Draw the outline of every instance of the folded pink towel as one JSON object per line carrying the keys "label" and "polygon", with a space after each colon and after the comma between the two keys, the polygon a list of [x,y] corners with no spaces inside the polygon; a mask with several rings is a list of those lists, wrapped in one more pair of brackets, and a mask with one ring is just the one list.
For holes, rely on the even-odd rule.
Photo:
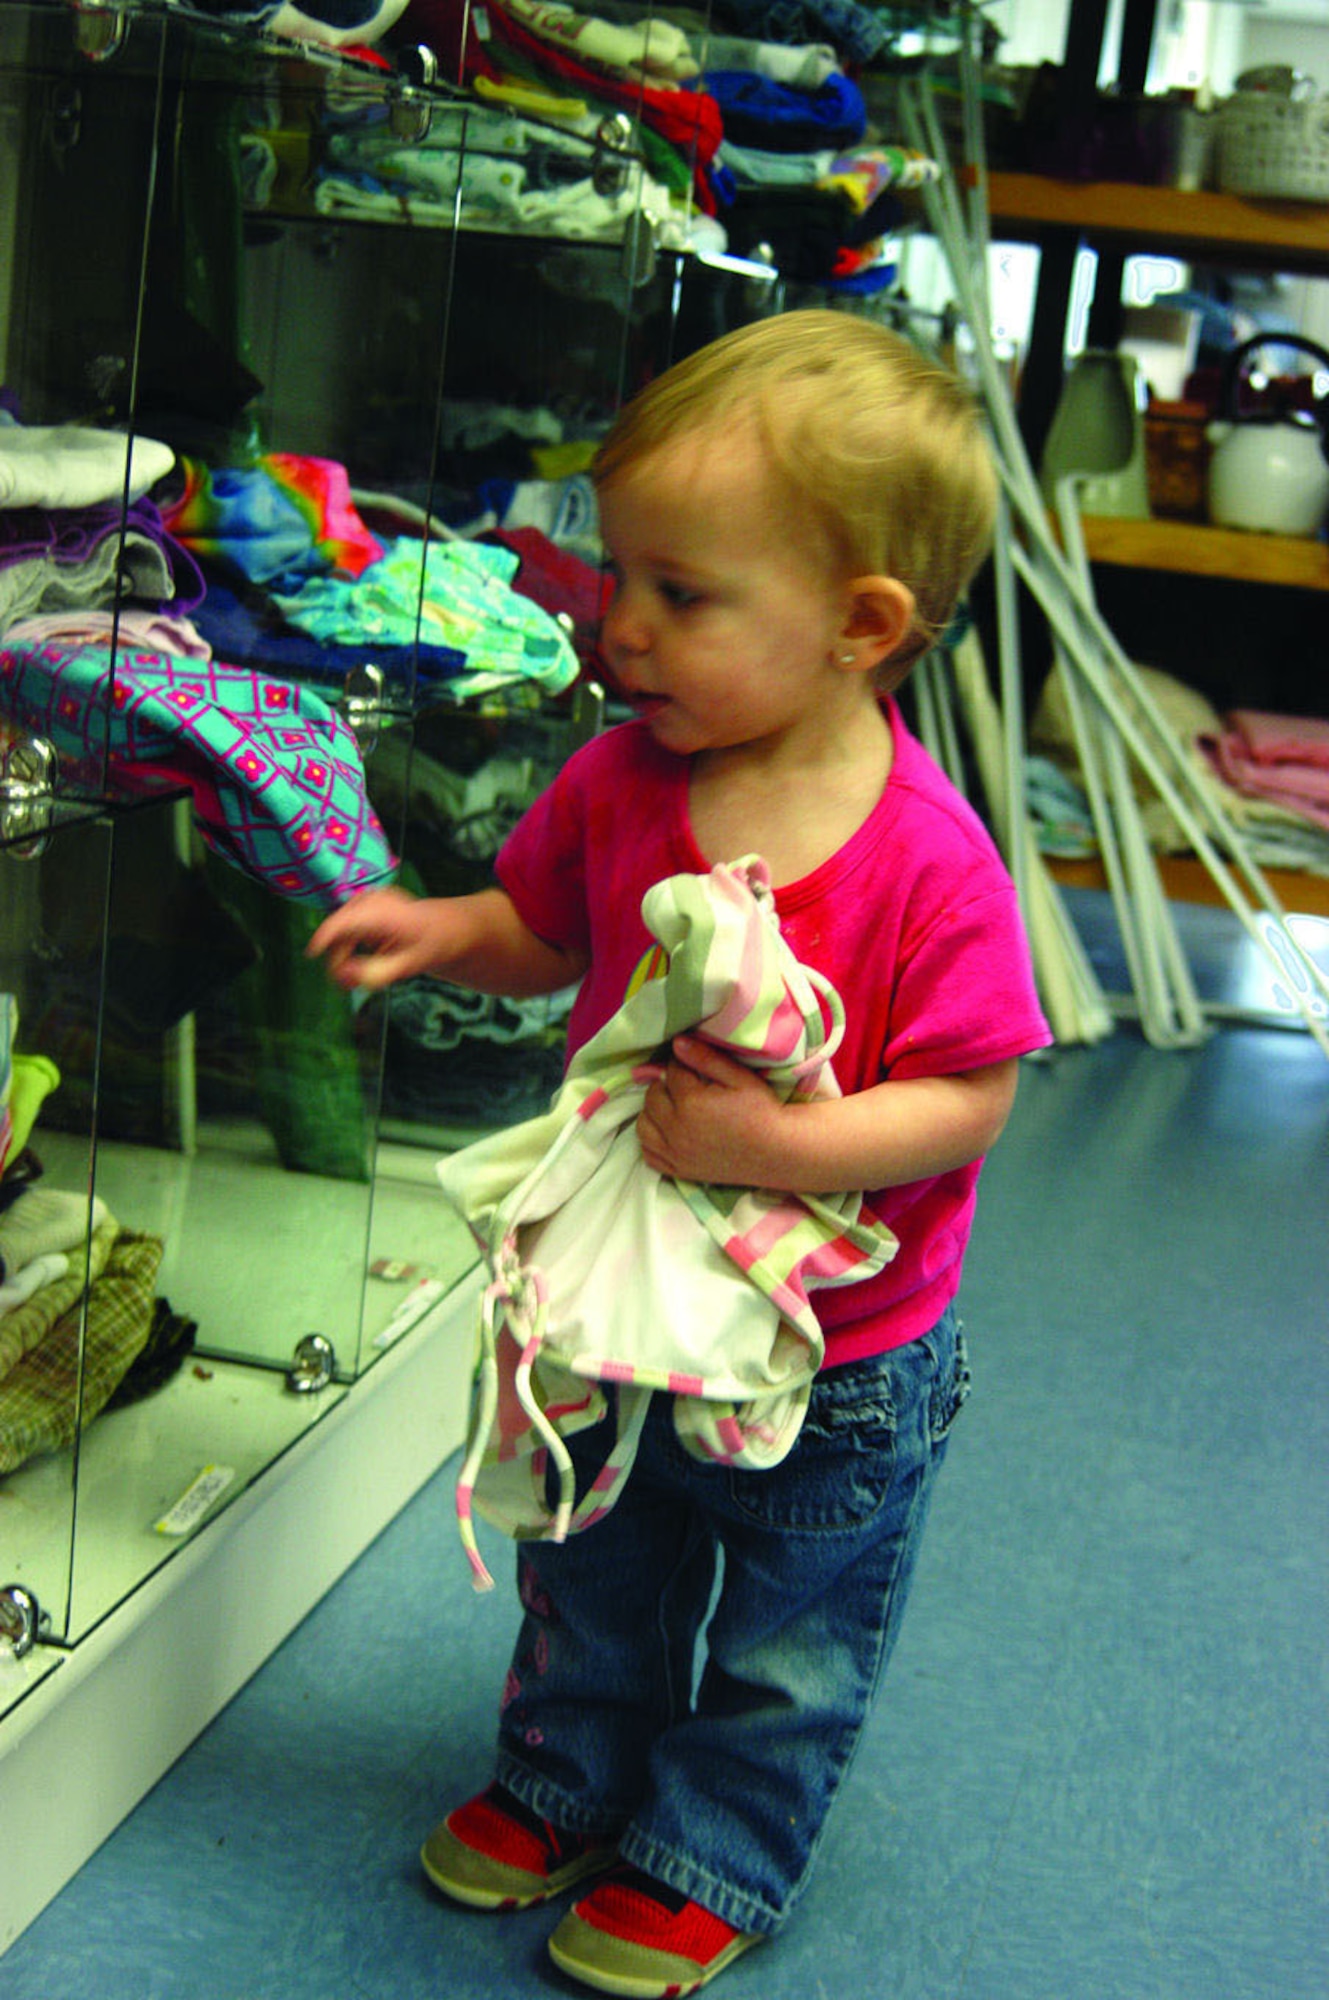
{"label": "folded pink towel", "polygon": [[[1268,745],[1272,739],[1287,744],[1291,739],[1263,734],[1263,749],[1253,750],[1247,733],[1230,728],[1218,736],[1201,736],[1198,744],[1220,777],[1240,795],[1276,806],[1329,829],[1329,753],[1321,761],[1273,754]],[[1279,724],[1289,718],[1271,717],[1265,719]]]}
{"label": "folded pink towel", "polygon": [[1329,719],[1291,716],[1237,708],[1226,717],[1228,730],[1239,739],[1245,756],[1260,764],[1306,764],[1329,771]]}

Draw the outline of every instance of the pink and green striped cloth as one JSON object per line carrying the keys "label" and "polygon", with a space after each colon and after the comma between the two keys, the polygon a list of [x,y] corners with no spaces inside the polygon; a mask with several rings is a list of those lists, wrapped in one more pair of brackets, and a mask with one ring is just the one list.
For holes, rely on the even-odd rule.
{"label": "pink and green striped cloth", "polygon": [[[798,962],[780,934],[766,863],[749,857],[703,874],[674,875],[648,890],[641,913],[657,944],[651,970],[597,1035],[577,1051],[548,1113],[463,1150],[438,1166],[443,1192],[472,1228],[491,1274],[480,1305],[480,1374],[456,1503],[462,1539],[480,1588],[491,1582],[476,1545],[473,1510],[513,1535],[554,1538],[591,1526],[612,1507],[630,1470],[652,1393],[673,1393],[675,1430],[699,1458],[757,1469],[778,1464],[796,1440],[825,1347],[810,1295],[877,1274],[898,1245],[856,1192],[810,1196],[673,1181],[645,1166],[635,1131],[636,1116],[673,1036],[693,1031],[761,1072],[783,1101],[839,1094],[829,1061],[843,1034],[843,1003],[828,981]],[[588,1492],[577,1502],[565,1438],[604,1417],[612,1384],[616,1438]],[[549,1458],[558,1470],[559,1500],[552,1510],[544,1499]]]}

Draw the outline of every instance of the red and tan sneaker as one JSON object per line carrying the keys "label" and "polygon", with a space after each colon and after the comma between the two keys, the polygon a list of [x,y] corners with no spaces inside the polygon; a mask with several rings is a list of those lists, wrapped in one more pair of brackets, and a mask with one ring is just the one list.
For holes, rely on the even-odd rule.
{"label": "red and tan sneaker", "polygon": [[542,1903],[592,1873],[612,1865],[616,1849],[583,1836],[562,1832],[523,1803],[496,1781],[481,1794],[455,1810],[428,1836],[420,1855],[427,1877],[449,1897],[471,1907],[488,1910],[521,1910]]}
{"label": "red and tan sneaker", "polygon": [[697,1903],[622,1862],[563,1918],[548,1941],[549,1954],[560,1969],[592,1988],[634,2000],[668,2000],[697,1991],[752,1945],[762,1942],[760,1936],[739,1932]]}

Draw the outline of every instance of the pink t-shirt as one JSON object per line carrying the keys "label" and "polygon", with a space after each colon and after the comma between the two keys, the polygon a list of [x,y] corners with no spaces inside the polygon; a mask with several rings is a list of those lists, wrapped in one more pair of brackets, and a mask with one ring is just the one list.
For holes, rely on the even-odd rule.
{"label": "pink t-shirt", "polygon": [[[845,1001],[846,1033],[832,1065],[842,1090],[851,1095],[884,1080],[957,1073],[1028,1053],[1053,1039],[1040,1010],[1013,885],[981,820],[909,733],[893,700],[885,704],[895,746],[892,773],[877,805],[849,841],[808,876],[775,891],[782,931],[796,957],[828,976]],[[498,857],[497,876],[531,930],[548,942],[589,953],[590,965],[571,1012],[569,1050],[582,1046],[620,1008],[655,944],[639,913],[645,890],[666,876],[710,868],[693,835],[688,814],[688,761],[660,748],[642,722],[614,727],[575,755],[515,829]],[[957,1292],[981,1162],[944,1175],[869,1193],[870,1207],[900,1238],[898,1255],[878,1277],[814,1296],[831,1366],[883,1351],[926,1333]]]}

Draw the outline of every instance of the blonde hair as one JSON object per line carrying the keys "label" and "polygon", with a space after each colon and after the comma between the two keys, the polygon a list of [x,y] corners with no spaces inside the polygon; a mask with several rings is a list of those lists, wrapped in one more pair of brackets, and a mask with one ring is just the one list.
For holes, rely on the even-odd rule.
{"label": "blonde hair", "polygon": [[978,404],[961,379],[900,336],[869,320],[829,310],[811,308],[764,320],[733,331],[682,360],[637,395],[620,413],[592,464],[596,485],[605,486],[671,443],[700,432],[722,433],[735,422],[754,421],[775,472],[844,577],[885,574],[907,584],[916,602],[911,631],[882,669],[891,686],[950,624],[960,597],[989,550],[996,502],[996,478]]}

